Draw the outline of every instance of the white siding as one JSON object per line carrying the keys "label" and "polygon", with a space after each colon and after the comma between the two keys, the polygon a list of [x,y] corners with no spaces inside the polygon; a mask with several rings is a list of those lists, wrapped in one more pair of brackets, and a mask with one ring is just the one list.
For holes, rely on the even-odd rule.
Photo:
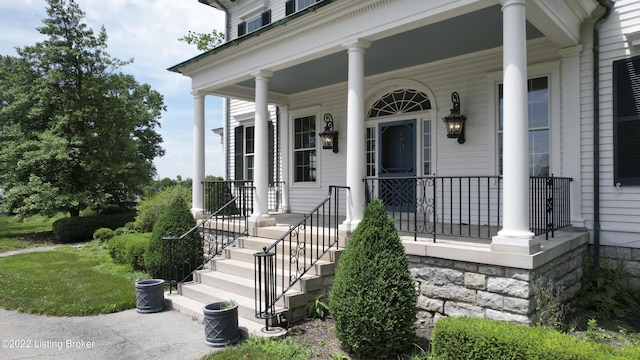
{"label": "white siding", "polygon": [[[620,0],[615,3],[613,14],[600,26],[600,103],[600,204],[601,244],[606,245],[640,247],[640,186],[625,186],[619,190],[615,187],[613,177],[613,142],[612,91],[613,87],[612,74],[612,62],[621,59],[640,54],[640,48],[629,48],[625,35],[631,33],[640,31],[640,2],[632,0]],[[593,160],[594,122],[593,101],[593,21],[584,24],[582,33],[584,50],[581,57],[581,111],[582,195],[582,211],[587,227],[592,231],[594,224],[593,198],[594,172]]]}

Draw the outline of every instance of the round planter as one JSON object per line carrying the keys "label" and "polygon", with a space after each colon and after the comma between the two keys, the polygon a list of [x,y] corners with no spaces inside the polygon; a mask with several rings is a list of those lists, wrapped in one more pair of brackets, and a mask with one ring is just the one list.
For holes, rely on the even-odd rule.
{"label": "round planter", "polygon": [[149,279],[135,282],[137,306],[137,312],[142,313],[155,313],[164,310],[165,305],[164,300],[164,280],[160,279]]}
{"label": "round planter", "polygon": [[215,302],[207,305],[203,308],[204,316],[205,343],[210,346],[217,347],[221,347],[238,343],[240,337],[240,333],[238,325],[238,308],[237,304],[227,308],[225,302]]}

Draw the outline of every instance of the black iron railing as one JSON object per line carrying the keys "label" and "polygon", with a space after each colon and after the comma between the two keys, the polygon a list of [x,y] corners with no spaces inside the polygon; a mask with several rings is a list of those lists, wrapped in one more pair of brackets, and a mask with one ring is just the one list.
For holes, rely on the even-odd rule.
{"label": "black iron railing", "polygon": [[[238,181],[234,180],[228,181],[215,180],[215,181],[203,181],[205,212],[212,213],[218,209],[228,201],[232,197],[240,195],[244,188],[253,186],[253,181]],[[276,182],[268,184],[268,210],[274,212],[278,212],[282,210],[283,206],[283,195],[285,182]],[[253,197],[243,199],[247,206],[245,208],[250,214],[253,210]]]}
{"label": "black iron railing", "polygon": [[571,226],[570,195],[570,188],[571,178],[561,177],[530,177],[530,229],[537,235],[545,234],[545,239],[549,239],[549,232],[553,238],[556,230]]}
{"label": "black iron railing", "polygon": [[[212,214],[179,237],[170,235],[163,238],[162,252],[163,278],[170,287],[170,291],[180,283],[191,280],[195,271],[202,269],[210,260],[219,255],[239,237],[248,234],[248,224],[247,219],[251,212],[247,207],[251,202],[246,201],[252,198],[253,188],[240,185],[236,190],[236,195],[231,197]],[[199,242],[202,253],[187,251],[187,249],[192,249],[192,242]]]}
{"label": "black iron railing", "polygon": [[338,247],[338,233],[340,190],[347,190],[349,187],[330,186],[328,195],[320,204],[307,214],[295,225],[291,226],[290,230],[263,251],[254,254],[255,280],[255,317],[265,320],[267,328],[269,324],[269,320],[277,316],[276,303],[331,249]]}
{"label": "black iron railing", "polygon": [[[398,231],[413,234],[415,240],[420,233],[432,236],[435,242],[437,236],[446,236],[480,238],[489,238],[496,235],[501,226],[503,206],[502,191],[502,178],[498,176],[465,176],[457,177],[428,176],[422,177],[388,178],[365,178],[367,201],[378,197],[384,202],[390,215],[394,220]],[[537,235],[552,233],[556,230],[570,225],[570,178],[562,178],[552,177],[532,177],[530,181],[530,206],[531,230]]]}

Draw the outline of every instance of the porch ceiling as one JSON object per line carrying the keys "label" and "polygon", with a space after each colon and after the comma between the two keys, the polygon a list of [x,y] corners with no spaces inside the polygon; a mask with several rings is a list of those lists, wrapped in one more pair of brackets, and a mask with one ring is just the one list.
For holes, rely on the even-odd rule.
{"label": "porch ceiling", "polygon": [[[502,42],[502,14],[500,5],[496,5],[432,24],[373,41],[365,54],[365,76],[369,76],[409,67],[501,46]],[[348,59],[346,50],[318,58],[277,71],[269,81],[270,92],[288,95],[347,81],[348,71]],[[527,21],[527,36],[529,40],[545,36]],[[236,85],[246,88],[248,94],[253,94],[254,82],[253,78],[241,82]]]}

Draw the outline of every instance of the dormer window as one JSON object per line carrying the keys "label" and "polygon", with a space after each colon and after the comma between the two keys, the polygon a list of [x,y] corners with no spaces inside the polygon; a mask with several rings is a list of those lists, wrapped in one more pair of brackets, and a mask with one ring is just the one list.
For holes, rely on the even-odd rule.
{"label": "dormer window", "polygon": [[288,0],[285,5],[286,11],[286,16],[290,15],[298,11],[300,11],[313,5],[322,0]]}

